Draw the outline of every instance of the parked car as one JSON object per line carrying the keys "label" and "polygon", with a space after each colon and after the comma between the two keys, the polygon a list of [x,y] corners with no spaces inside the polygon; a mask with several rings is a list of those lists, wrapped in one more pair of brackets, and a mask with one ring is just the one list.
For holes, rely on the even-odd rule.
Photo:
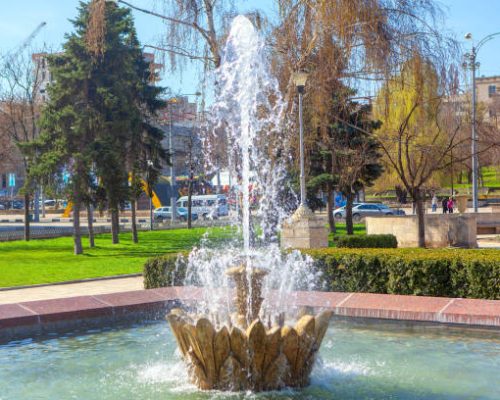
{"label": "parked car", "polygon": [[[169,205],[164,207],[159,207],[153,211],[154,219],[160,221],[172,218],[172,209]],[[188,212],[187,208],[183,207],[177,207],[176,212],[177,218],[183,221],[187,221],[188,216]],[[192,210],[192,220],[198,220],[198,214]]]}
{"label": "parked car", "polygon": [[[184,221],[187,221],[188,217],[188,209],[184,207],[177,207],[177,212],[178,218]],[[193,221],[198,219],[198,214],[192,210],[191,215],[191,217]]]}
{"label": "parked car", "polygon": [[[356,204],[353,207],[352,214],[354,222],[358,222],[364,217],[370,216],[391,215],[405,215],[405,212],[403,210],[399,210],[393,209],[388,206],[381,203],[362,203]],[[345,206],[335,210],[333,215],[338,219],[345,218],[346,214]]]}
{"label": "parked car", "polygon": [[[346,206],[341,206],[343,207],[339,207],[333,211],[333,214],[336,219],[340,219],[345,218],[345,210]],[[353,203],[353,207],[354,207],[363,203],[355,203],[357,202]]]}
{"label": "parked car", "polygon": [[0,204],[0,210],[5,210],[6,208],[6,206],[2,204]]}

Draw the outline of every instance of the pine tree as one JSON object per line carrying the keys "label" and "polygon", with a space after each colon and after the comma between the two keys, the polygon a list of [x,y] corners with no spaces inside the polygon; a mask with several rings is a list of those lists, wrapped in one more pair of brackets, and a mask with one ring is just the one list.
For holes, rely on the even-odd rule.
{"label": "pine tree", "polygon": [[[151,125],[147,118],[163,103],[157,98],[163,89],[149,86],[149,68],[143,57],[129,9],[121,8],[110,2],[105,3],[102,36],[102,52],[96,53],[88,41],[88,30],[94,27],[90,23],[89,4],[81,2],[77,19],[73,21],[75,32],[67,36],[62,53],[48,57],[54,83],[49,89],[50,99],[43,113],[42,122],[42,133],[37,145],[41,153],[38,171],[55,172],[65,168],[69,170],[71,175],[70,199],[73,203],[74,215],[74,236],[75,254],[82,253],[79,223],[79,212],[85,199],[91,175],[95,174],[98,178],[100,187],[105,191],[107,207],[111,214],[113,243],[118,243],[119,208],[129,197],[129,168],[130,152],[142,148],[137,144],[152,142],[158,147],[163,135]],[[158,150],[157,165],[163,154]],[[141,157],[137,155],[134,159],[139,162]]]}

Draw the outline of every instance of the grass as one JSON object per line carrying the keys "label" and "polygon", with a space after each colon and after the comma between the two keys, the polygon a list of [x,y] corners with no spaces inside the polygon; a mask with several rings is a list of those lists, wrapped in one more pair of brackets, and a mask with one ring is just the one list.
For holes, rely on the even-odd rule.
{"label": "grass", "polygon": [[[139,244],[133,244],[130,233],[124,233],[120,235],[120,243],[116,245],[111,244],[111,234],[96,235],[96,247],[92,249],[84,248],[84,255],[73,256],[73,245],[71,237],[41,240],[4,242],[0,244],[0,287],[5,287],[60,282],[82,279],[136,273],[140,273],[146,259],[152,256],[190,249],[198,244],[206,232],[207,228],[196,228],[191,230],[185,229],[139,232]],[[210,238],[214,238],[218,241],[234,236],[234,230],[223,228],[213,228],[208,230]],[[87,243],[84,238],[84,247]]]}
{"label": "grass", "polygon": [[[481,169],[482,175],[482,179],[481,183],[483,187],[491,189],[500,189],[500,171],[499,167],[483,167]],[[467,189],[471,190],[471,184],[465,183],[461,184],[457,182],[458,183],[454,183],[454,189]],[[448,184],[446,188],[450,188],[452,186]],[[455,176],[455,181],[457,180],[457,176]],[[458,175],[457,173],[454,175]]]}
{"label": "grass", "polygon": [[[235,231],[228,228],[196,228],[191,230],[183,229],[139,232],[139,244],[132,243],[131,234],[127,233],[120,234],[120,243],[116,245],[111,244],[111,234],[96,235],[96,247],[92,249],[85,248],[87,241],[84,237],[84,254],[77,256],[73,255],[73,244],[71,236],[53,239],[33,240],[29,242],[19,241],[6,242],[0,243],[0,287],[9,287],[61,282],[100,277],[138,273],[142,272],[143,263],[150,257],[190,249],[199,244],[204,235],[208,232],[208,237],[216,243],[235,236]],[[366,234],[364,224],[354,224],[354,234]],[[346,235],[345,223],[336,223],[337,235]],[[329,246],[333,246],[333,234],[329,234]]]}

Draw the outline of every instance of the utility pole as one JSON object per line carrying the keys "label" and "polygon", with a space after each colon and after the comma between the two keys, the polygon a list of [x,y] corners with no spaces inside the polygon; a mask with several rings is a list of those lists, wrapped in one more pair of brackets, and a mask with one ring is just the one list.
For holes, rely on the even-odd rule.
{"label": "utility pole", "polygon": [[168,101],[169,109],[169,138],[170,160],[171,163],[170,168],[170,172],[171,194],[171,213],[172,211],[171,220],[172,225],[176,219],[176,203],[177,199],[176,192],[176,181],[174,165],[175,163],[174,157],[175,151],[173,147],[173,121],[172,104],[176,102],[175,98]]}

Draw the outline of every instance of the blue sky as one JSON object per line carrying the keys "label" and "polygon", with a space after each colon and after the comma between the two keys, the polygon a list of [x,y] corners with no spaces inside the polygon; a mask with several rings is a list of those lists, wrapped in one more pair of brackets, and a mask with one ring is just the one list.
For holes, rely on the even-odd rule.
{"label": "blue sky", "polygon": [[[42,20],[48,23],[34,41],[35,45],[45,43],[54,49],[58,49],[63,41],[65,32],[71,31],[72,27],[68,20],[76,15],[77,0],[0,0],[0,51],[5,52],[18,46],[36,27]],[[476,39],[480,39],[488,34],[500,31],[500,0],[440,0],[446,15],[443,29],[448,30],[464,43],[464,48],[470,48],[470,43],[463,40],[464,34],[471,31]],[[489,75],[500,75],[500,36],[484,46],[479,53],[479,59],[481,63],[480,74]],[[160,20],[134,11],[136,19],[136,25],[140,40],[144,44],[153,44],[157,43],[159,35],[163,32]],[[166,74],[162,84],[171,87],[174,93],[194,93],[197,89],[196,76],[192,69],[180,76],[173,76]],[[272,16],[275,12],[272,5],[273,0],[238,0],[238,4],[241,11],[258,8],[263,9]],[[135,5],[146,8],[150,8],[156,0],[129,0]]]}

